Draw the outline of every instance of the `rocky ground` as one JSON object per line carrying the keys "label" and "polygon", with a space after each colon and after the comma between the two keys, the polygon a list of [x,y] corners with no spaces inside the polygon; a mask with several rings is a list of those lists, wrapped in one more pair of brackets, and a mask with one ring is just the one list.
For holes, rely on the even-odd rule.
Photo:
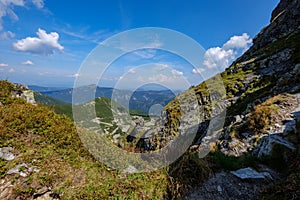
{"label": "rocky ground", "polygon": [[[186,200],[217,199],[215,200],[231,199],[244,200],[253,199],[259,199],[259,194],[266,188],[272,185],[277,181],[283,179],[282,173],[277,172],[263,165],[259,165],[257,169],[245,168],[235,171],[221,171],[214,174],[206,181],[190,189],[185,197]],[[296,151],[296,145],[289,141],[289,137],[296,134],[296,123],[300,121],[300,93],[290,96],[286,101],[279,103],[280,107],[279,114],[273,124],[268,130],[266,134],[261,134],[258,144],[253,144],[253,136],[247,135],[240,139],[235,138],[228,141],[222,141],[227,142],[227,146],[221,146],[221,150],[225,155],[240,156],[252,149],[252,155],[255,157],[270,156],[275,145],[279,145],[291,151]],[[232,123],[242,123],[247,117],[236,117],[236,121]]]}
{"label": "rocky ground", "polygon": [[222,200],[226,199],[239,200],[250,200],[258,199],[258,193],[262,191],[264,187],[273,184],[276,179],[278,178],[278,174],[272,170],[262,165],[259,172],[254,170],[250,168],[244,168],[237,171],[229,172],[222,171],[217,173],[212,176],[205,182],[201,185],[190,189],[185,199],[188,200],[205,200],[209,199]]}

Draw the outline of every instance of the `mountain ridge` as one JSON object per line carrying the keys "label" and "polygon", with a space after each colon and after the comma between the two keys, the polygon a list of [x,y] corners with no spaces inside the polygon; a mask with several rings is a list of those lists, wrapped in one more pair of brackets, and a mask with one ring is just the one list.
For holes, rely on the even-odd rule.
{"label": "mountain ridge", "polygon": [[[176,94],[175,94],[170,90],[138,90],[134,91],[126,90],[121,90],[113,88],[105,87],[96,87],[95,97],[95,98],[100,97],[105,97],[112,98],[112,94],[115,101],[126,107],[128,106],[130,110],[138,110],[143,112],[148,113],[152,105],[157,104],[161,105],[163,107],[170,101],[174,98]],[[72,101],[72,96],[73,88],[67,88],[69,89],[50,91],[41,91],[40,93],[62,101],[71,104],[73,100]],[[77,89],[81,91],[83,96],[88,93],[90,93],[90,90],[94,90],[95,86],[91,85],[89,86],[83,86]],[[91,99],[83,99],[85,100],[80,100],[76,103],[85,103]]]}
{"label": "mountain ridge", "polygon": [[[23,99],[13,95],[20,93],[19,89],[5,81],[1,82],[0,101],[0,128],[1,152],[16,157],[12,160],[0,160],[0,174],[4,181],[0,183],[1,194],[7,199],[24,198],[39,198],[46,194],[53,199],[89,199],[97,197],[104,199],[114,198],[145,199],[292,199],[300,196],[300,90],[300,41],[299,26],[300,2],[296,0],[281,0],[273,12],[270,22],[253,40],[253,46],[217,77],[222,79],[227,96],[208,90],[208,84],[204,82],[180,94],[164,108],[159,124],[154,124],[156,134],[147,134],[148,138],[131,139],[133,146],[125,150],[132,152],[154,151],[167,145],[169,141],[177,138],[181,126],[184,140],[185,130],[189,128],[189,124],[197,123],[196,136],[185,153],[171,165],[159,171],[142,174],[124,174],[106,167],[91,157],[80,141],[73,123],[63,115],[57,115],[52,111],[41,106],[26,103],[27,98]],[[226,108],[225,123],[214,120],[213,106],[218,114],[225,114],[222,109]],[[213,89],[218,88],[220,84],[215,84],[216,76],[208,80]],[[243,171],[254,173],[256,178],[248,174],[246,179]],[[138,126],[134,124],[137,131],[141,130],[142,125]],[[222,102],[215,102],[219,94]],[[200,116],[195,111],[198,107],[200,111]],[[210,127],[211,121],[215,126]]]}

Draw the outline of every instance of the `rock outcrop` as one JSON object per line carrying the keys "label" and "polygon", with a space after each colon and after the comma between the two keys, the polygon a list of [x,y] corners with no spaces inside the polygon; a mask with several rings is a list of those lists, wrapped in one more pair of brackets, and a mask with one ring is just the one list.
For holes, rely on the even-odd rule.
{"label": "rock outcrop", "polygon": [[[292,152],[297,153],[299,135],[299,113],[300,101],[299,97],[300,87],[300,0],[281,0],[273,12],[269,25],[262,29],[260,33],[253,39],[253,45],[239,58],[221,74],[226,90],[226,98],[223,105],[227,105],[225,126],[220,129],[216,128],[213,132],[218,134],[209,135],[211,126],[207,125],[213,119],[211,114],[214,104],[210,95],[204,83],[189,89],[190,90],[180,95],[189,100],[189,93],[193,91],[197,94],[198,104],[204,117],[199,127],[195,142],[190,149],[199,153],[200,157],[203,153],[203,149],[209,147],[215,151],[219,151],[228,156],[239,157],[246,155],[251,155],[257,157],[272,156],[268,159],[279,158],[280,162],[288,163],[287,156]],[[268,185],[263,177],[267,177],[267,173],[257,176],[263,179],[259,181],[246,182],[230,175],[226,172],[218,172],[204,183],[191,189],[186,199],[256,199],[262,187]],[[174,100],[165,107],[168,112],[168,120],[176,128],[176,113],[180,113],[176,107]],[[196,104],[186,100],[192,106]],[[207,141],[207,137],[215,139]],[[181,118],[188,117],[180,114]],[[221,181],[224,177],[226,184]],[[217,144],[216,148],[212,143]]]}
{"label": "rock outcrop", "polygon": [[[256,139],[264,136],[249,130],[241,130],[248,124],[244,124],[248,119],[255,106],[260,104],[277,95],[287,93],[294,94],[300,91],[300,2],[297,0],[282,0],[273,12],[270,24],[267,26],[254,38],[252,47],[239,58],[228,68],[221,74],[226,90],[226,98],[223,105],[228,105],[225,126],[222,130],[219,138],[221,145],[231,149],[237,147],[234,154],[239,155],[251,151],[257,143]],[[192,107],[196,104],[202,109],[203,120],[209,120],[211,116],[211,111],[215,104],[213,104],[213,97],[207,91],[204,82],[182,94],[181,97],[186,100],[181,102],[180,108]],[[274,122],[268,125],[269,130],[262,130],[261,134],[287,133],[288,128],[294,128],[285,121],[291,120],[290,115],[296,105],[297,108],[297,101],[291,104],[287,103],[283,100],[278,106],[278,114],[282,116],[278,123]],[[173,127],[176,127],[176,113],[180,113],[176,106],[176,102],[172,101],[167,105],[166,110],[168,113],[168,122],[173,123]],[[196,145],[203,144],[204,139],[207,134],[200,125],[197,136]],[[192,91],[197,95],[198,101],[193,103],[189,98]],[[189,118],[189,115],[184,116],[180,115],[181,118]],[[236,131],[237,137],[232,133]]]}
{"label": "rock outcrop", "polygon": [[262,29],[259,34],[254,37],[253,41],[253,45],[244,55],[239,58],[236,62],[242,62],[242,60],[248,60],[244,58],[254,55],[253,54],[258,51],[262,49],[269,44],[270,44],[291,34],[295,34],[300,32],[300,2],[297,0],[281,0],[277,7],[273,10],[269,25]]}
{"label": "rock outcrop", "polygon": [[29,103],[35,105],[36,103],[34,95],[34,92],[27,87],[26,85],[22,84],[14,84],[15,88],[15,90],[12,95],[12,97],[17,98],[21,98],[25,100]]}

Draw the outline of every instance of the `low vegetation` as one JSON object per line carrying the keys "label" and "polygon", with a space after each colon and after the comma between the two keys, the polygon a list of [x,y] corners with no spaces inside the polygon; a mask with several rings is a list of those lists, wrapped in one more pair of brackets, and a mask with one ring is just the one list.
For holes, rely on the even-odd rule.
{"label": "low vegetation", "polygon": [[[149,173],[137,174],[125,174],[108,168],[94,159],[84,147],[81,142],[72,121],[65,115],[59,115],[44,106],[27,104],[23,99],[11,98],[11,92],[15,90],[14,86],[6,81],[0,81],[0,99],[1,103],[0,108],[0,147],[14,147],[14,153],[18,157],[11,161],[0,160],[0,176],[10,181],[13,185],[13,196],[25,199],[32,197],[33,193],[43,187],[51,187],[52,191],[63,199],[164,199],[168,194],[169,179],[165,169]],[[7,175],[7,171],[12,168],[21,163],[26,163],[28,167],[38,168],[39,172],[28,172],[21,168],[27,173],[27,177],[22,177],[17,174]]]}
{"label": "low vegetation", "polygon": [[280,103],[283,102],[287,102],[290,95],[278,95],[273,97],[266,100],[266,101],[255,106],[254,107],[253,111],[251,112],[245,125],[245,129],[246,128],[253,132],[257,134],[266,132],[266,130],[271,127],[270,126],[275,124],[278,120],[277,120],[280,108]]}

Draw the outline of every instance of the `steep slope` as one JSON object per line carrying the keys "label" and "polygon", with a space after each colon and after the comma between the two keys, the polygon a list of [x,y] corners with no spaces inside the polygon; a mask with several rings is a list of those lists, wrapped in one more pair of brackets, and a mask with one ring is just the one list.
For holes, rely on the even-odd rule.
{"label": "steep slope", "polygon": [[[252,47],[223,72],[201,84],[191,88],[177,97],[164,108],[166,121],[165,132],[171,135],[178,134],[178,129],[183,118],[187,121],[192,118],[181,108],[190,108],[199,106],[202,111],[198,119],[202,119],[195,140],[189,151],[195,153],[202,157],[207,155],[206,149],[210,149],[211,153],[205,158],[213,161],[212,165],[218,169],[237,170],[235,166],[244,167],[256,167],[261,164],[265,164],[280,172],[283,178],[280,186],[267,190],[262,198],[269,196],[279,199],[290,199],[299,195],[299,187],[300,182],[298,168],[299,164],[300,134],[299,126],[300,120],[300,13],[300,0],[282,0],[273,12],[269,25],[262,30],[254,39]],[[212,131],[208,135],[208,129],[212,115],[211,111],[214,103],[213,90],[207,88],[207,81],[213,86],[214,80],[221,75],[226,91],[226,97],[223,104],[227,106],[224,127],[212,126]],[[228,184],[220,197],[220,192],[214,187],[215,193],[200,194],[196,195],[195,199],[219,198],[233,195],[232,191],[235,183],[229,188]],[[238,192],[231,198],[243,199]],[[258,198],[257,193],[252,193],[249,198]],[[197,100],[193,101],[190,94],[196,94]],[[243,182],[239,182],[235,184],[238,189]],[[207,191],[207,188],[197,189],[201,191]],[[186,159],[187,154],[180,159]],[[183,164],[179,160],[178,165]]]}
{"label": "steep slope", "polygon": [[66,104],[65,102],[54,98],[43,94],[39,92],[34,91],[34,98],[37,103],[45,105],[53,104],[57,104],[61,105],[62,104]]}
{"label": "steep slope", "polygon": [[67,117],[63,115],[58,115],[44,106],[30,104],[26,102],[26,98],[14,97],[15,93],[22,94],[22,90],[14,85],[6,81],[0,81],[0,174],[1,178],[0,187],[0,199],[6,200],[17,199],[124,199],[163,199],[167,194],[168,187],[169,183],[166,172],[162,170],[155,172],[144,174],[125,174],[108,168],[94,159],[84,147],[77,133],[73,122]]}
{"label": "steep slope", "polygon": [[[262,102],[271,97],[284,93],[296,93],[300,91],[300,2],[296,0],[283,0],[274,11],[272,15],[271,23],[266,27],[254,38],[252,47],[228,68],[220,74],[226,89],[227,119],[238,114],[248,114],[252,109],[256,102]],[[214,83],[214,77],[209,80],[197,86],[191,88],[179,96],[191,105],[180,105],[183,107],[187,106],[191,107],[197,105],[201,106],[205,115],[205,119],[210,119],[211,101],[211,97],[212,91],[207,91],[206,82]],[[175,122],[180,114],[180,110],[178,110],[178,101],[175,99],[164,108],[167,113],[167,121],[174,122],[174,130],[177,126]],[[193,102],[189,101],[191,93],[197,95],[198,101]]]}

